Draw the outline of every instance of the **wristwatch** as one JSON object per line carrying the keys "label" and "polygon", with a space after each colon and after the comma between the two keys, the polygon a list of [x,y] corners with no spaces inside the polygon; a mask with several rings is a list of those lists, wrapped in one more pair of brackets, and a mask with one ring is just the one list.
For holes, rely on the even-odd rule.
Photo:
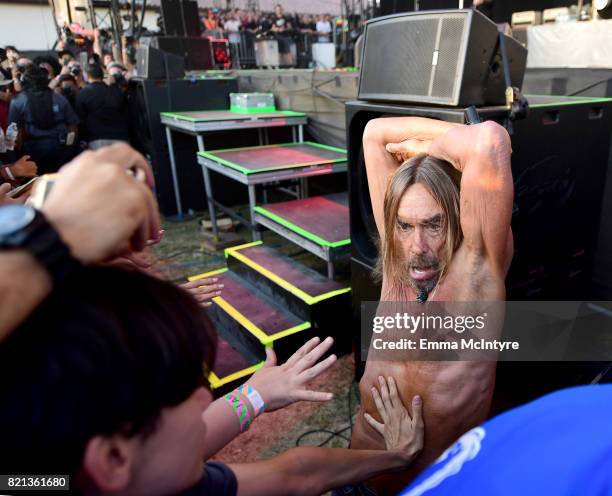
{"label": "wristwatch", "polygon": [[8,205],[0,207],[0,250],[15,250],[20,249],[29,252],[48,272],[54,285],[59,284],[81,267],[80,262],[71,255],[69,247],[65,244],[55,229],[47,220],[43,213],[29,206],[23,205]]}

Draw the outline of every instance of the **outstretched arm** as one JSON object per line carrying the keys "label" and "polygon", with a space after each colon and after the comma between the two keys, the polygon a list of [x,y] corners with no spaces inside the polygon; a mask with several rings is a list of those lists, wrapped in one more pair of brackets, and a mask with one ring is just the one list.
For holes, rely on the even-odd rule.
{"label": "outstretched arm", "polygon": [[[331,355],[319,362],[320,358],[330,350],[334,340],[330,337],[321,342],[317,336],[308,341],[281,366],[276,366],[276,357],[272,349],[266,349],[268,358],[264,366],[255,373],[246,383],[258,391],[264,402],[266,412],[274,411],[299,401],[317,401],[322,402],[331,400],[334,396],[330,393],[306,389],[307,384],[313,380],[335,363],[336,355]],[[204,444],[206,448],[206,458],[211,457],[240,434],[240,423],[228,402],[223,398],[219,398],[206,409],[202,417],[207,426],[215,426],[207,429]],[[253,407],[245,396],[240,394],[242,400],[246,402],[250,417],[254,418]]]}
{"label": "outstretched arm", "polygon": [[380,118],[369,121],[364,131],[363,138],[363,148],[372,206],[375,220],[379,234],[382,240],[384,232],[383,210],[385,193],[390,179],[399,166],[398,156],[391,153],[387,150],[387,144],[399,143],[408,140],[417,142],[429,143],[456,125],[454,124],[437,120],[415,117],[394,117],[392,118]]}
{"label": "outstretched arm", "polygon": [[423,447],[424,427],[422,417],[422,402],[417,396],[412,401],[412,418],[403,405],[398,395],[394,380],[389,377],[389,384],[382,376],[379,380],[380,386],[380,394],[373,388],[372,393],[375,399],[378,412],[384,424],[377,421],[369,415],[365,419],[384,437],[387,450],[330,449],[326,448],[308,447],[295,448],[269,460],[253,463],[230,466],[238,480],[238,496],[247,496],[263,494],[270,496],[290,494],[294,495],[313,496],[321,494],[331,489],[361,482],[388,471],[406,468]]}

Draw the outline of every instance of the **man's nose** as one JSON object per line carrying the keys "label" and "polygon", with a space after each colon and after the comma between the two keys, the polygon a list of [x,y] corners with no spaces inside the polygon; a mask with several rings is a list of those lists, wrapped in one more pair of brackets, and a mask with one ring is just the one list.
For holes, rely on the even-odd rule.
{"label": "man's nose", "polygon": [[427,245],[423,229],[419,227],[414,229],[413,235],[413,239],[412,248],[413,254],[418,255],[424,254],[427,250]]}

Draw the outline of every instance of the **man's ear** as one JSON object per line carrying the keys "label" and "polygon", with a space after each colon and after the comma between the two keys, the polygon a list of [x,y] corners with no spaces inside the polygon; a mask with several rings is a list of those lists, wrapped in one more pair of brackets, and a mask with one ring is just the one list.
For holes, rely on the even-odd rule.
{"label": "man's ear", "polygon": [[136,444],[128,438],[118,435],[110,436],[96,436],[89,440],[84,452],[82,468],[85,475],[101,492],[125,490],[130,482],[135,453]]}

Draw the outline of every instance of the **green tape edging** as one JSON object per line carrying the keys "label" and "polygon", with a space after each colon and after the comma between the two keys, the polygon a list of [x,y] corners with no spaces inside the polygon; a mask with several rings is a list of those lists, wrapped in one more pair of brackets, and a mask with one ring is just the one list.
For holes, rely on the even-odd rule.
{"label": "green tape edging", "polygon": [[[317,165],[338,163],[347,161],[347,157],[334,159],[323,159],[319,161],[299,164],[290,164],[277,166],[273,167],[256,169],[256,170],[246,168],[236,163],[219,157],[214,154],[221,152],[242,150],[260,148],[267,148],[279,146],[292,146],[297,144],[295,143],[288,143],[290,144],[266,145],[259,147],[231,148],[233,149],[215,150],[211,152],[199,151],[197,155],[226,166],[236,170],[246,175],[255,174],[286,169],[306,167]],[[315,143],[306,142],[304,143],[296,143],[299,144],[304,144],[319,145]]]}
{"label": "green tape edging", "polygon": [[247,114],[268,113],[278,112],[275,106],[259,107],[248,107],[230,106],[230,112],[237,113]]}
{"label": "green tape edging", "polygon": [[346,154],[348,150],[340,148],[313,142],[308,141],[303,143],[308,144],[309,144],[316,147],[345,154]]}
{"label": "green tape edging", "polygon": [[[264,110],[241,111],[233,110],[223,109],[200,111],[203,112],[221,112],[249,114],[252,117],[260,112],[264,116],[268,117],[268,114],[277,112],[286,117],[303,117],[307,115],[305,113],[289,111],[282,111],[276,110],[272,111]],[[214,122],[226,120],[230,120],[231,115],[226,119],[219,119],[209,120],[187,116],[183,114],[175,112],[161,112],[160,116],[170,117],[178,120],[182,120],[192,122]]]}
{"label": "green tape edging", "polygon": [[218,157],[209,152],[203,152],[199,151],[197,155],[206,158],[210,160],[229,167],[238,171],[246,175],[251,174],[253,171],[233,162]]}
{"label": "green tape edging", "polygon": [[256,206],[253,210],[263,215],[304,237],[322,246],[334,248],[347,245],[351,243],[351,239],[347,239],[335,242],[330,242],[284,219],[262,207]]}

